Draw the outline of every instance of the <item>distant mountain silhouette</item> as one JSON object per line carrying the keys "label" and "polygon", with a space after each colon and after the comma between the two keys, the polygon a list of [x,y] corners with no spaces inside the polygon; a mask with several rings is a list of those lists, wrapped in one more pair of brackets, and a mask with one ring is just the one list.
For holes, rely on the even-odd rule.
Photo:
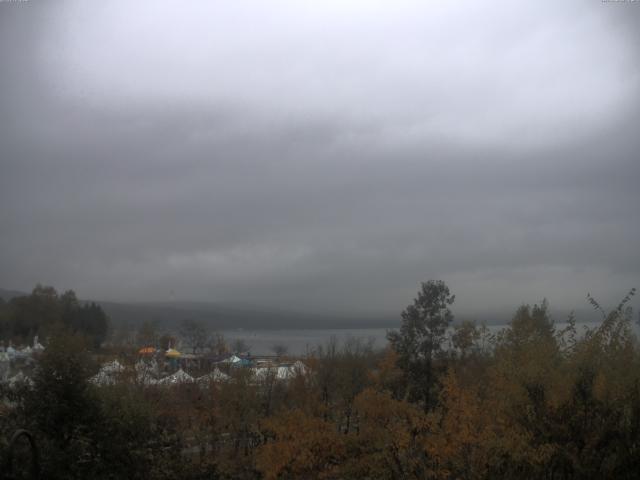
{"label": "distant mountain silhouette", "polygon": [[[297,312],[268,307],[249,305],[238,302],[211,302],[189,301],[155,302],[134,302],[130,303],[81,299],[82,302],[95,302],[103,308],[115,326],[127,324],[134,327],[146,321],[157,322],[159,326],[170,328],[175,327],[184,319],[199,320],[216,329],[248,328],[253,329],[328,328],[391,328],[397,326],[397,318],[380,316],[372,317],[343,316],[336,314],[321,314],[305,312]],[[29,293],[15,290],[0,289],[0,298],[7,301],[14,297],[29,295]]]}
{"label": "distant mountain silhouette", "polygon": [[0,298],[1,298],[6,301],[10,300],[10,299],[15,297],[28,295],[28,293],[12,290],[8,290],[0,288]]}
{"label": "distant mountain silhouette", "polygon": [[[80,300],[84,302],[93,301],[101,306],[111,319],[113,326],[127,325],[133,329],[145,321],[157,322],[158,326],[170,329],[176,328],[182,320],[189,319],[201,321],[213,329],[322,329],[351,328],[400,328],[400,313],[386,315],[382,314],[369,316],[343,315],[334,313],[298,312],[270,306],[266,307],[235,302],[172,301],[168,302],[118,302],[94,300]],[[489,325],[494,324],[504,325],[509,322],[517,306],[511,311],[479,314],[469,318],[477,323],[484,321]],[[588,308],[580,308],[575,310],[577,322],[591,322],[600,320],[597,313]],[[6,301],[17,296],[29,295],[28,293],[14,290],[0,289],[0,297]],[[552,310],[552,317],[557,323],[566,321],[569,311]],[[455,323],[464,319],[468,316],[456,315]]]}
{"label": "distant mountain silhouette", "polygon": [[232,303],[187,302],[183,301],[169,302],[123,303],[97,301],[116,324],[136,325],[146,321],[154,321],[164,326],[172,326],[185,319],[189,319],[201,321],[216,329],[246,328],[256,329],[311,328],[392,328],[397,326],[398,320],[390,317],[361,317],[288,311],[274,308]]}

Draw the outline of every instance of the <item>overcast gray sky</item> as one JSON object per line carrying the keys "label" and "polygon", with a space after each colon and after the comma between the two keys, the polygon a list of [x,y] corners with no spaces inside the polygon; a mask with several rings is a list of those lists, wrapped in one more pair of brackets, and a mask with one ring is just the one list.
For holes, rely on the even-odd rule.
{"label": "overcast gray sky", "polygon": [[75,289],[81,297],[120,300],[188,299],[244,302],[345,313],[398,312],[413,298],[421,280],[444,279],[457,296],[457,312],[494,311],[547,297],[555,308],[583,308],[587,291],[611,306],[640,280],[640,2],[564,1],[334,1],[30,1],[0,3],[0,287],[28,290],[37,282]]}

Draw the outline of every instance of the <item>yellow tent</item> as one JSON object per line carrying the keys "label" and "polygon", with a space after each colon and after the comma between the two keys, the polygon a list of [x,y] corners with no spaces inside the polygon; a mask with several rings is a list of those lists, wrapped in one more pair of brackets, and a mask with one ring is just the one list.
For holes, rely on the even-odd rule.
{"label": "yellow tent", "polygon": [[170,348],[165,352],[165,356],[169,358],[176,358],[180,357],[181,353],[175,349],[171,348]]}

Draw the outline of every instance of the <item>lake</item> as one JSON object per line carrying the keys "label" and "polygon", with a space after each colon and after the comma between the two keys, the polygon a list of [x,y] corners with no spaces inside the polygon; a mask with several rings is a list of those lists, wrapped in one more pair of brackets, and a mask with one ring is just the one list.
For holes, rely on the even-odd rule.
{"label": "lake", "polygon": [[[221,332],[229,344],[238,339],[244,340],[249,346],[251,353],[255,355],[266,355],[273,354],[272,346],[277,345],[283,345],[288,349],[288,353],[294,355],[304,355],[317,346],[326,344],[333,336],[342,344],[349,338],[372,339],[374,343],[374,348],[384,348],[387,342],[386,338],[387,328],[354,328],[350,329],[305,329],[259,330],[241,329],[225,330]],[[577,329],[579,333],[583,333],[585,328],[592,328],[597,326],[598,322],[577,323]],[[492,333],[496,333],[507,325],[489,325],[488,327]],[[555,322],[556,329],[561,329],[566,326],[566,322]],[[634,323],[634,329],[638,335],[638,326]]]}

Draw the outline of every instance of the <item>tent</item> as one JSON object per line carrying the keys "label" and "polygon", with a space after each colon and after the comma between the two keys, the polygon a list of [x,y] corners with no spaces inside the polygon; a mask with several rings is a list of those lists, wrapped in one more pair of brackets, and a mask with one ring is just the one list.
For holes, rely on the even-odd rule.
{"label": "tent", "polygon": [[220,362],[223,363],[228,363],[236,367],[247,367],[251,366],[251,360],[248,358],[239,356],[235,354]]}
{"label": "tent", "polygon": [[159,372],[159,367],[157,363],[154,359],[150,362],[140,359],[134,366],[136,372],[136,376],[138,383],[145,385],[152,385],[156,383],[156,378]]}
{"label": "tent", "polygon": [[100,385],[112,385],[116,384],[117,380],[117,375],[123,372],[124,368],[117,359],[110,362],[103,364],[98,373],[91,378],[90,381],[95,384]]}
{"label": "tent", "polygon": [[257,367],[253,369],[254,374],[257,380],[265,380],[271,376],[277,380],[288,380],[298,375],[306,375],[306,366],[301,361],[297,361],[292,364],[282,364],[278,366]]}
{"label": "tent", "polygon": [[19,371],[16,375],[8,379],[9,387],[14,388],[19,385],[24,384],[28,386],[33,386],[34,382],[27,376],[21,371]]}
{"label": "tent", "polygon": [[188,374],[181,369],[173,374],[159,380],[156,384],[163,385],[173,385],[185,383],[193,382],[193,377]]}
{"label": "tent", "polygon": [[38,338],[40,338],[36,335],[34,338],[33,345],[33,351],[36,352],[41,352],[44,350],[44,346],[43,345],[39,343]]}
{"label": "tent", "polygon": [[218,382],[225,381],[229,380],[229,376],[217,368],[212,372],[197,378],[197,382],[203,384],[214,382]]}
{"label": "tent", "polygon": [[143,355],[153,355],[156,351],[157,350],[153,347],[142,347],[138,352],[138,354]]}
{"label": "tent", "polygon": [[120,373],[124,371],[124,368],[122,364],[116,359],[111,362],[108,362],[102,365],[101,370],[101,371],[109,374]]}
{"label": "tent", "polygon": [[170,348],[165,352],[165,356],[169,358],[177,358],[181,356],[181,353],[175,349],[174,348]]}

